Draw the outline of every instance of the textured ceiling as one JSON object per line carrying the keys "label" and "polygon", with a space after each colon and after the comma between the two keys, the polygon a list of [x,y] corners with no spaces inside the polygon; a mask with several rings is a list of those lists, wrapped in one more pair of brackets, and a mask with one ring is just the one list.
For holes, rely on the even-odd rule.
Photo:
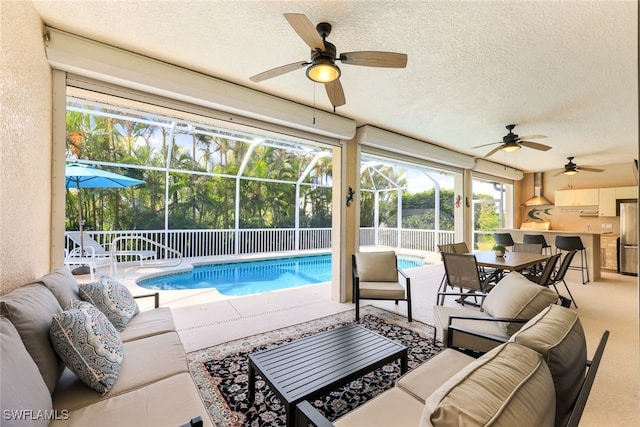
{"label": "textured ceiling", "polygon": [[509,155],[500,151],[489,159],[528,171],[542,171],[561,168],[572,155],[578,165],[593,166],[627,162],[638,157],[638,17],[636,1],[347,1],[213,1],[129,1],[35,0],[34,5],[47,25],[307,105],[332,111],[323,88],[306,79],[303,69],[259,83],[250,82],[249,76],[282,65],[309,59],[309,48],[290,27],[282,13],[305,13],[314,24],[324,21],[334,25],[329,39],[340,52],[363,50],[384,50],[408,53],[407,69],[387,69],[342,65],[342,81],[347,103],[335,113],[357,120],[358,125],[369,124],[482,158],[492,147],[472,149],[476,145],[501,141],[507,124],[514,123],[518,135],[542,134],[548,137],[536,141],[553,147],[545,153],[525,148]]}

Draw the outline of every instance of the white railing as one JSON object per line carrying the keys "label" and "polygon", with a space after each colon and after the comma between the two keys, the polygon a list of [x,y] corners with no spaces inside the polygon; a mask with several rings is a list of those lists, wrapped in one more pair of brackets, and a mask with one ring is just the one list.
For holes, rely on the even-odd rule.
{"label": "white railing", "polygon": [[362,227],[360,230],[360,246],[383,246],[399,248],[432,252],[437,252],[437,245],[454,243],[455,239],[455,235],[454,231],[442,231],[414,229],[404,229],[390,228],[378,229],[376,234],[376,229],[372,227]]}
{"label": "white railing", "polygon": [[[118,250],[156,251],[158,259],[176,259],[178,253],[187,258],[226,255],[263,253],[287,251],[322,249],[330,249],[332,242],[331,228],[305,228],[300,230],[292,229],[190,230],[161,230],[85,231],[108,250],[115,239],[125,240],[125,247],[118,247]],[[406,249],[436,252],[438,244],[454,243],[454,232],[427,230],[384,228],[377,229],[364,227],[360,231],[360,246],[376,245]],[[76,245],[67,237],[65,247],[71,251]],[[169,248],[165,251],[162,247]]]}
{"label": "white railing", "polygon": [[[168,264],[164,262],[163,267],[175,267],[181,264],[183,258],[181,253],[145,237],[139,236],[129,236],[118,236],[111,242],[110,255],[110,274],[118,274],[117,266],[119,254],[124,252],[129,252],[131,247],[140,247],[142,243],[146,247],[153,247],[152,252],[156,251],[156,256],[148,258],[144,256],[144,252],[138,254],[138,258],[140,263],[140,267],[145,267],[144,261],[146,259],[156,260],[158,250],[165,254],[165,260],[172,258],[172,262]],[[135,257],[135,255],[125,255],[125,259]],[[156,266],[155,262],[151,267]],[[148,263],[146,267],[150,267]]]}

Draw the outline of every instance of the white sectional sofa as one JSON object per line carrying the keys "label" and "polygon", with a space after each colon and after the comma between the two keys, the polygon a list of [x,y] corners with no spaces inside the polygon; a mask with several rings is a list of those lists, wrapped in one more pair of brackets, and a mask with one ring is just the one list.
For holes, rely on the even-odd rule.
{"label": "white sectional sofa", "polygon": [[119,332],[123,355],[115,384],[104,396],[88,386],[64,364],[52,346],[50,332],[53,314],[60,313],[73,301],[79,300],[78,285],[67,269],[62,268],[0,297],[0,337],[2,425],[7,426],[36,426],[40,425],[63,426],[180,426],[199,416],[204,426],[214,426],[189,373],[185,352],[175,328],[170,308],[157,308],[140,312],[131,318],[124,330]]}

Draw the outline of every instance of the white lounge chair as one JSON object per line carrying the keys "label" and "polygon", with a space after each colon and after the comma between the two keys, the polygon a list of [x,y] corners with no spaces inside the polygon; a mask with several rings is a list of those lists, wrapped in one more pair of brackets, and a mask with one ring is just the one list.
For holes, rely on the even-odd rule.
{"label": "white lounge chair", "polygon": [[85,257],[75,256],[69,255],[68,249],[65,249],[65,255],[64,264],[71,272],[73,267],[87,266],[90,271],[90,278],[93,282],[94,278],[94,274],[97,267],[102,265],[109,264],[111,260],[110,257]]}
{"label": "white lounge chair", "polygon": [[[112,254],[110,250],[108,250],[84,231],[82,234],[82,239],[79,231],[69,231],[65,234],[79,246],[71,251],[69,258],[88,258],[92,259],[105,258],[110,258]],[[151,250],[116,250],[112,253],[116,259],[121,257],[126,258],[137,258],[142,266],[145,260],[154,259],[156,258],[156,252]],[[83,254],[80,248],[84,247],[84,252]]]}

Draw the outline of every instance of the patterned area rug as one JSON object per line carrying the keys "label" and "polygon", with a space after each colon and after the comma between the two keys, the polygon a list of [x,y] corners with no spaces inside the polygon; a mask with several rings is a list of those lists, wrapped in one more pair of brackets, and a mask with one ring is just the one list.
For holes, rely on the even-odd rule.
{"label": "patterned area rug", "polygon": [[[258,374],[256,380],[256,398],[254,403],[248,403],[248,353],[264,350],[292,340],[354,322],[354,311],[348,311],[308,322],[229,342],[188,354],[189,367],[195,382],[215,424],[219,426],[283,426],[286,419],[283,406]],[[376,307],[364,306],[361,310],[361,325],[409,348],[408,365],[410,370],[442,350],[441,344],[433,345],[433,327],[417,321],[407,322],[406,318]],[[399,361],[396,361],[311,402],[317,408],[330,420],[334,420],[393,386],[400,374]]]}

